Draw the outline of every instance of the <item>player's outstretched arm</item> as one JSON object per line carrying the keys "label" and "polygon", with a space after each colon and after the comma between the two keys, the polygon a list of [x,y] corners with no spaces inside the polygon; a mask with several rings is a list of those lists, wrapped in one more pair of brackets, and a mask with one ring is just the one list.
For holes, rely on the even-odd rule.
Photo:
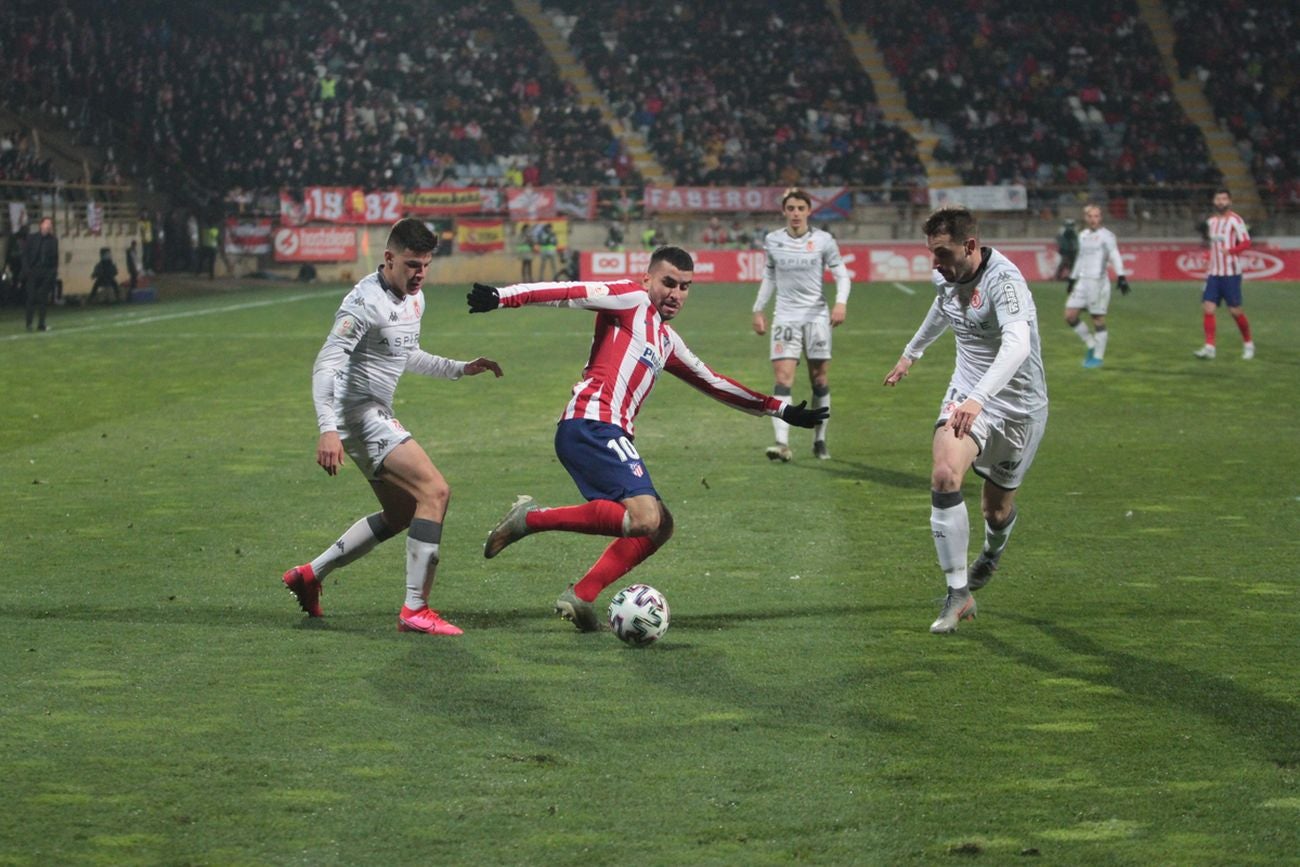
{"label": "player's outstretched arm", "polygon": [[829,408],[824,406],[808,409],[806,399],[797,405],[787,405],[782,409],[781,416],[782,420],[791,425],[803,428],[812,428],[829,418]]}
{"label": "player's outstretched arm", "polygon": [[493,372],[496,378],[502,377],[503,373],[501,367],[496,361],[483,357],[479,357],[465,364],[464,375],[469,376],[473,376],[488,371]]}
{"label": "player's outstretched arm", "polygon": [[500,305],[500,296],[497,288],[490,285],[474,282],[472,290],[466,295],[470,313],[488,312],[497,309]]}
{"label": "player's outstretched arm", "polygon": [[883,385],[892,387],[908,375],[908,372],[914,361],[903,355],[883,380]]}

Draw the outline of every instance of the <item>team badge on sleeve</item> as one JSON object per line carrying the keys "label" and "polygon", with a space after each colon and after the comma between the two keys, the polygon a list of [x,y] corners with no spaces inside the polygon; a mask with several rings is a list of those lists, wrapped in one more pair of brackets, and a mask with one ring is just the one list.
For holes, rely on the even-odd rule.
{"label": "team badge on sleeve", "polygon": [[343,316],[336,321],[333,332],[337,336],[346,339],[350,339],[356,336],[357,330],[357,321],[351,316]]}

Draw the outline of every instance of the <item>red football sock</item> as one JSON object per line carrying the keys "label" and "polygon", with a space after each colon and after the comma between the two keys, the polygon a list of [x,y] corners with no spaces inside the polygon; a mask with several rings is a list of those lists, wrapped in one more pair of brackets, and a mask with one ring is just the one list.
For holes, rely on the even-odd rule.
{"label": "red football sock", "polygon": [[1216,332],[1216,317],[1215,313],[1205,313],[1203,319],[1203,324],[1205,336],[1205,341],[1207,345],[1213,346],[1215,342]]}
{"label": "red football sock", "polygon": [[583,505],[533,510],[526,514],[526,524],[531,532],[555,530],[619,537],[623,536],[623,521],[626,510],[622,504],[608,500],[593,500]]}
{"label": "red football sock", "polygon": [[1247,343],[1252,342],[1250,327],[1246,315],[1243,313],[1234,317],[1237,325],[1241,333],[1243,341]]}
{"label": "red football sock", "polygon": [[602,590],[626,574],[633,568],[653,554],[659,547],[648,537],[627,537],[614,540],[601,556],[574,588],[575,596],[589,602],[594,601]]}

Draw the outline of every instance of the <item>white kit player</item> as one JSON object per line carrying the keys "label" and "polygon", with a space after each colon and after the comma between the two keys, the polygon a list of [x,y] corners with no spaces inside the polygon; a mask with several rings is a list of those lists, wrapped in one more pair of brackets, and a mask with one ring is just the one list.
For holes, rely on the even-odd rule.
{"label": "white kit player", "polygon": [[[1079,248],[1076,260],[1069,276],[1068,293],[1064,314],[1066,323],[1075,331],[1088,349],[1082,365],[1087,368],[1097,368],[1103,365],[1108,340],[1106,319],[1111,293],[1108,269],[1113,268],[1116,274],[1118,287],[1121,293],[1127,295],[1130,289],[1115,235],[1102,225],[1102,210],[1095,204],[1088,204],[1083,209],[1085,228],[1079,235]],[[1093,327],[1091,332],[1078,314],[1085,309],[1091,316]]]}
{"label": "white kit player", "polygon": [[320,598],[323,579],[333,570],[353,562],[402,530],[408,530],[406,549],[406,600],[398,615],[397,630],[456,636],[462,632],[427,605],[438,562],[442,527],[451,488],[429,458],[393,414],[393,397],[400,376],[408,371],[451,380],[488,371],[502,375],[497,362],[481,357],[467,363],[429,354],[419,348],[421,321],[426,305],[421,289],[438,240],[423,222],[405,218],[392,226],[380,268],[357,283],[343,301],[313,368],[312,391],[320,431],[316,461],[330,476],[336,475],[348,455],[369,483],[382,509],[357,521],[315,559],[285,572],[282,579],[309,617],[322,617]]}
{"label": "white kit player", "polygon": [[[787,190],[781,204],[787,227],[767,234],[764,241],[766,266],[753,309],[753,329],[759,336],[769,332],[764,311],[775,292],[776,300],[770,333],[770,354],[775,382],[774,395],[789,404],[796,370],[801,355],[807,359],[814,408],[830,408],[829,364],[831,359],[832,330],[844,321],[852,282],[834,238],[827,232],[810,227],[811,197],[800,189]],[[778,416],[773,417],[775,444],[765,449],[769,460],[790,461],[789,425]],[[820,459],[830,459],[826,438],[828,421],[820,423],[814,431],[813,454]],[[822,275],[828,270],[836,280],[835,306],[827,308]]]}
{"label": "white kit player", "polygon": [[[940,566],[949,589],[939,616],[930,627],[931,633],[952,633],[961,620],[975,617],[976,604],[971,592],[985,586],[996,569],[1016,521],[1015,494],[1031,465],[1045,429],[1048,403],[1034,300],[1020,271],[1003,254],[979,244],[977,220],[966,207],[945,207],[933,213],[924,224],[925,239],[934,259],[936,297],[925,319],[883,382],[893,387],[907,375],[911,366],[945,330],[952,329],[956,343],[956,365],[942,403],[932,442],[931,527]],[[969,516],[961,493],[965,474],[971,467],[984,481],[981,506],[986,525],[982,553],[968,568]]]}

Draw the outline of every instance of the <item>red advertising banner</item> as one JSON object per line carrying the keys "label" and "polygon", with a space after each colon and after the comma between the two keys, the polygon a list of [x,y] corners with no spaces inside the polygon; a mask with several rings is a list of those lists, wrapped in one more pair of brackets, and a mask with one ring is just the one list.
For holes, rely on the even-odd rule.
{"label": "red advertising banner", "polygon": [[356,230],[348,227],[301,227],[297,228],[280,228],[274,235],[274,257],[276,262],[347,262],[356,260],[358,253]]}
{"label": "red advertising banner", "polygon": [[271,218],[248,219],[228,218],[225,223],[224,240],[225,252],[230,255],[261,255],[271,252],[273,227]]}
{"label": "red advertising banner", "polygon": [[[925,245],[891,243],[843,244],[839,249],[854,282],[923,282],[931,280],[933,258]],[[1129,276],[1136,281],[1202,281],[1205,275],[1206,252],[1196,243],[1137,242],[1119,245]],[[765,260],[763,251],[695,250],[696,282],[748,282],[761,280]],[[582,253],[582,279],[591,280],[639,279],[648,267],[650,251],[607,252],[597,251]],[[1266,245],[1247,251],[1243,258],[1246,280],[1300,280],[1300,249],[1282,249]],[[1053,280],[1060,259],[1053,242],[1020,242],[993,245],[1019,267],[1029,284]]]}

